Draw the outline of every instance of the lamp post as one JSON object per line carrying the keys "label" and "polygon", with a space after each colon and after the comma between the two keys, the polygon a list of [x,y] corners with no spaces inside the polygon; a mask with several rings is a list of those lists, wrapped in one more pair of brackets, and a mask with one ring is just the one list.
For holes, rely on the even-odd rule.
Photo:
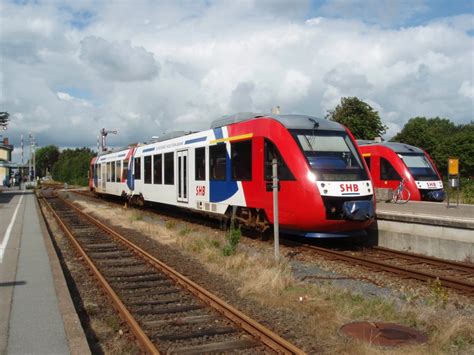
{"label": "lamp post", "polygon": [[36,178],[35,155],[35,148],[36,144],[35,137],[32,133],[29,133],[29,140],[30,154],[28,176],[28,181],[31,181],[31,176],[33,179],[34,182]]}

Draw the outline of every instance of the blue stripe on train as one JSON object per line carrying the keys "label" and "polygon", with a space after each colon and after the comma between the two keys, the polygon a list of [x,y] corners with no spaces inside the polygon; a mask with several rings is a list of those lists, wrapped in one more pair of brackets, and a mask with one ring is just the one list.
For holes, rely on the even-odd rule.
{"label": "blue stripe on train", "polygon": [[197,143],[199,142],[206,141],[207,137],[197,137],[199,138],[189,139],[191,140],[186,140],[184,144],[186,145],[189,144]]}

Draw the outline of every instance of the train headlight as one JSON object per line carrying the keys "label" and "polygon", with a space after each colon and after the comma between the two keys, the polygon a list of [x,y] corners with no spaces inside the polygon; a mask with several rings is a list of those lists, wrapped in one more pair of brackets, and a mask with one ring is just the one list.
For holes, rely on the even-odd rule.
{"label": "train headlight", "polygon": [[310,171],[307,173],[307,177],[309,181],[314,183],[315,181],[316,183],[316,175]]}

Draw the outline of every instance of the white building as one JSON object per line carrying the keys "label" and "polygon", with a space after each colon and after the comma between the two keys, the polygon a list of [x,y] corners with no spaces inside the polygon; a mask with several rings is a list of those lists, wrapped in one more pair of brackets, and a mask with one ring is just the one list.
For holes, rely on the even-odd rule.
{"label": "white building", "polygon": [[4,182],[9,180],[11,168],[10,166],[11,162],[11,158],[13,149],[13,145],[9,145],[8,138],[4,138],[0,143],[0,186],[4,185]]}

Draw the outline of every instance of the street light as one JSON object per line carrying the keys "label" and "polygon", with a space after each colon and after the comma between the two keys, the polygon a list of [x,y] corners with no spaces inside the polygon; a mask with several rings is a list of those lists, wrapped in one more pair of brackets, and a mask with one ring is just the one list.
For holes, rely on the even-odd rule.
{"label": "street light", "polygon": [[35,158],[35,149],[36,145],[35,136],[31,133],[29,133],[30,151],[29,167],[28,176],[28,180],[31,181],[31,173],[33,173],[33,181],[35,181],[36,177]]}

